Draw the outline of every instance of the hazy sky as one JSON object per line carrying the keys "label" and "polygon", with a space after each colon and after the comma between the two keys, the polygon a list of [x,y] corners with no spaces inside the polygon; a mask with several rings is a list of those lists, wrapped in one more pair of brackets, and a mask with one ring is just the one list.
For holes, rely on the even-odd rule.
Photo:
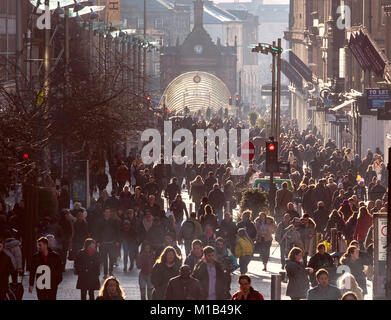
{"label": "hazy sky", "polygon": [[[264,0],[264,3],[267,4],[289,4],[289,0]],[[212,0],[216,3],[223,2],[235,2],[235,0]],[[239,2],[251,2],[251,0],[239,0]]]}

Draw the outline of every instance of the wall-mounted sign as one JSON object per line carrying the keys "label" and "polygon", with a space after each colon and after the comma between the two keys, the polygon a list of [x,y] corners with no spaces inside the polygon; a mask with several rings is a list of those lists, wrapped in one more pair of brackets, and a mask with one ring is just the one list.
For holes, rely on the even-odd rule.
{"label": "wall-mounted sign", "polygon": [[384,108],[386,102],[391,101],[391,95],[389,90],[387,89],[366,89],[366,91],[368,102],[368,108],[371,109],[375,109]]}

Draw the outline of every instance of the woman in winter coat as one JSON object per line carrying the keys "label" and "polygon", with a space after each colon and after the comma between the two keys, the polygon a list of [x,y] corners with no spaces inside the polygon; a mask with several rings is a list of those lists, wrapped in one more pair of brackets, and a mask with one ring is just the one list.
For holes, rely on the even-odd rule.
{"label": "woman in winter coat", "polygon": [[303,257],[303,251],[297,247],[293,247],[289,253],[285,268],[287,273],[288,280],[288,284],[287,288],[286,295],[291,297],[292,300],[298,300],[303,299],[306,297],[309,286],[309,280],[308,275],[313,273],[313,268],[305,268]]}
{"label": "woman in winter coat", "polygon": [[205,184],[201,176],[199,174],[190,184],[190,190],[189,194],[190,198],[195,204],[195,211],[197,211],[200,205],[202,199],[205,195],[206,193],[206,189]]}
{"label": "woman in winter coat", "polygon": [[99,290],[100,288],[99,276],[100,272],[100,258],[99,254],[96,250],[96,241],[91,238],[87,238],[84,242],[84,248],[77,254],[74,267],[75,268],[75,272],[78,276],[76,288],[81,290],[81,300],[86,300],[87,294],[87,290],[89,295],[90,300],[94,300],[94,290]]}
{"label": "woman in winter coat", "polygon": [[247,273],[248,268],[248,264],[250,263],[252,255],[253,255],[254,248],[252,240],[249,237],[247,233],[244,228],[239,228],[234,252],[237,259],[238,257],[239,259],[240,270],[241,274],[243,274]]}
{"label": "woman in winter coat", "polygon": [[125,294],[123,289],[120,284],[119,280],[112,276],[109,276],[105,281],[100,289],[99,294],[96,300],[124,300],[125,298]]}
{"label": "woman in winter coat", "polygon": [[140,253],[137,258],[136,264],[138,269],[140,270],[139,277],[139,283],[141,298],[141,300],[152,300],[153,285],[151,281],[151,277],[152,271],[155,261],[155,253],[152,249],[151,244],[144,242]]}
{"label": "woman in winter coat", "polygon": [[152,300],[164,300],[166,288],[170,279],[179,275],[179,269],[181,265],[181,258],[177,255],[176,251],[172,246],[167,246],[160,255],[153,267],[151,277],[151,281],[154,287],[152,295]]}
{"label": "woman in winter coat", "polygon": [[369,213],[367,208],[365,206],[361,206],[363,207],[360,207],[355,230],[353,237],[356,240],[360,243],[361,248],[365,248],[364,247],[363,245],[365,240],[368,233],[369,228],[371,227],[373,223],[373,219],[371,214]]}
{"label": "woman in winter coat", "polygon": [[273,237],[272,239],[272,234],[276,232],[277,227],[272,217],[267,217],[265,213],[261,212],[259,216],[255,221],[255,225],[257,230],[257,235],[255,240],[259,249],[259,252],[264,266],[263,271],[267,271],[267,263],[269,259],[270,255],[270,248],[272,243]]}
{"label": "woman in winter coat", "polygon": [[350,268],[350,272],[355,278],[360,287],[363,291],[363,295],[367,294],[367,289],[366,276],[364,272],[364,268],[363,261],[360,257],[360,250],[357,246],[351,245],[350,245],[340,260],[340,263],[349,267]]}

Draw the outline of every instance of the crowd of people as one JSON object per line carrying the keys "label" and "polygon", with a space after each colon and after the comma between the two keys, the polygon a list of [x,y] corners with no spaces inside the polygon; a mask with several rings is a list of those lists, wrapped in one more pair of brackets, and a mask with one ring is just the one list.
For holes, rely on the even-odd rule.
{"label": "crowd of people", "polygon": [[[325,143],[315,128],[299,131],[293,122],[282,126],[279,152],[281,159],[290,163],[291,172],[281,176],[292,183],[283,182],[279,190],[274,184],[268,193],[270,212],[253,212],[244,209],[234,222],[233,210],[238,205],[235,193],[238,184],[251,184],[252,178],[265,176],[265,153],[260,153],[255,157],[244,176],[231,175],[232,165],[229,160],[225,165],[212,164],[188,165],[166,164],[162,161],[151,165],[144,165],[140,154],[131,154],[126,158],[113,157],[109,162],[109,173],[112,183],[110,196],[106,190],[110,179],[103,167],[92,167],[90,172],[91,194],[97,189],[100,197],[87,209],[77,202],[70,209],[68,186],[62,186],[59,195],[59,216],[46,216],[36,227],[37,251],[32,258],[22,257],[20,249],[20,221],[23,217],[23,200],[10,212],[0,215],[0,270],[0,299],[7,298],[9,283],[8,277],[12,275],[12,283],[17,283],[17,274],[24,274],[24,259],[30,259],[29,292],[37,282],[41,265],[48,265],[52,271],[51,289],[36,288],[38,299],[55,299],[68,260],[74,261],[73,269],[78,278],[76,288],[80,289],[81,299],[95,299],[94,291],[99,290],[98,299],[125,299],[124,292],[114,273],[122,258],[123,273],[139,269],[140,299],[195,300],[199,299],[212,300],[262,300],[263,296],[251,286],[251,279],[246,275],[250,261],[258,253],[266,271],[273,239],[280,245],[282,271],[286,271],[288,285],[286,294],[293,299],[363,299],[367,291],[367,282],[373,269],[373,213],[387,211],[387,174],[381,153],[369,151],[363,160],[349,148],[339,149],[331,139]],[[174,126],[189,128],[192,132],[199,128],[245,128],[245,124],[234,118],[222,120],[216,116],[209,121],[185,117],[174,120]],[[240,271],[240,291],[231,295],[231,277],[236,270]],[[327,245],[334,231],[338,236],[338,252],[331,256]],[[351,272],[337,279],[336,268],[341,264],[349,267]],[[192,206],[188,207],[182,199],[184,192],[188,193]],[[263,131],[252,129],[249,136],[265,135]],[[103,285],[100,278],[103,269]]]}

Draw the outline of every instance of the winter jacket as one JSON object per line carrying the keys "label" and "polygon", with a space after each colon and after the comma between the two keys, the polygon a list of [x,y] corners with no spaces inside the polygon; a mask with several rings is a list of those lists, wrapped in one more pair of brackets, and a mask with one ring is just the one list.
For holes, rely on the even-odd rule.
{"label": "winter jacket", "polygon": [[[264,300],[264,298],[261,293],[260,293],[252,288],[254,287],[250,287],[250,290],[249,295],[248,295],[246,300]],[[238,291],[232,296],[231,300],[244,300],[239,298],[240,294],[240,292]]]}
{"label": "winter jacket", "polygon": [[10,274],[14,272],[14,268],[10,257],[4,251],[0,251],[0,291],[4,291],[8,289],[9,279]]}
{"label": "winter jacket", "polygon": [[116,171],[116,180],[119,182],[124,183],[127,181],[131,182],[130,181],[130,172],[128,168],[124,165],[122,165],[118,167]]}
{"label": "winter jacket", "polygon": [[237,224],[237,229],[243,228],[245,229],[247,233],[250,238],[250,239],[254,240],[256,238],[257,232],[255,225],[252,221],[248,220],[246,221],[248,222],[239,221]]}
{"label": "winter jacket", "polygon": [[220,189],[216,189],[209,192],[208,197],[209,202],[215,211],[222,210],[225,204],[225,198],[224,194]]}
{"label": "winter jacket", "polygon": [[155,262],[155,258],[153,253],[151,252],[149,255],[146,251],[142,251],[138,256],[136,260],[136,265],[139,270],[140,268],[140,273],[146,276],[150,276],[152,272],[153,267]]}
{"label": "winter jacket", "polygon": [[191,198],[194,203],[200,203],[202,199],[206,194],[206,189],[205,184],[201,182],[201,183],[192,182],[190,185],[190,200]]}
{"label": "winter jacket", "polygon": [[318,286],[308,290],[307,295],[307,300],[339,300],[341,297],[341,291],[336,287],[332,285],[329,285],[325,288],[323,288],[318,285]]}
{"label": "winter jacket", "polygon": [[99,290],[100,288],[99,276],[100,272],[100,257],[98,251],[92,256],[89,255],[86,250],[80,250],[76,257],[74,268],[75,268],[75,272],[78,276],[77,284],[76,285],[76,289]]}
{"label": "winter jacket", "polygon": [[179,275],[180,262],[176,261],[172,267],[168,267],[165,263],[155,263],[152,270],[151,277],[151,281],[154,287],[152,298],[154,300],[163,300],[165,297],[165,293],[170,279],[175,277]]}
{"label": "winter jacket", "polygon": [[[201,294],[202,300],[207,300],[209,293],[209,276],[206,263],[204,260],[200,260],[195,267],[193,273],[193,277],[199,280],[201,285]],[[215,288],[216,296],[217,300],[223,300],[228,298],[228,293],[227,278],[223,268],[218,262],[215,262],[216,274],[216,281]]]}
{"label": "winter jacket", "polygon": [[199,280],[198,280],[191,276],[187,279],[185,279],[181,276],[177,276],[169,280],[165,295],[165,300],[201,300],[201,286]]}
{"label": "winter jacket", "polygon": [[316,225],[316,227],[315,231],[318,233],[323,233],[326,227],[329,217],[329,213],[325,208],[321,208],[314,211],[312,215],[311,213],[310,216],[314,221]]}
{"label": "winter jacket", "polygon": [[309,284],[308,273],[303,264],[293,261],[287,259],[285,268],[287,273],[288,279],[289,279],[287,288],[286,295],[295,298],[304,298],[307,296],[307,292],[309,288]]}
{"label": "winter jacket", "polygon": [[119,242],[120,240],[120,230],[118,222],[112,218],[107,219],[109,220],[103,219],[101,220],[98,226],[97,234],[99,243],[106,243],[104,242],[110,243]]}
{"label": "winter jacket", "polygon": [[350,272],[355,278],[359,286],[363,291],[363,295],[367,294],[367,289],[366,276],[363,270],[364,268],[362,259],[360,257],[359,259],[354,261],[350,258],[344,258],[346,259],[342,259],[342,264],[347,266],[350,268]]}
{"label": "winter jacket", "polygon": [[194,270],[194,268],[198,262],[202,259],[202,255],[201,257],[198,257],[196,256],[190,252],[185,261],[184,264],[189,266],[192,269],[190,270]]}
{"label": "winter jacket", "polygon": [[235,256],[238,258],[244,256],[248,256],[246,255],[252,256],[253,252],[253,245],[251,241],[246,238],[240,237],[238,237],[235,248]]}
{"label": "winter jacket", "polygon": [[38,252],[33,255],[31,261],[31,267],[29,279],[29,285],[33,287],[35,278],[37,278],[40,276],[36,272],[38,267],[42,265],[47,265],[50,269],[51,275],[50,280],[51,278],[51,288],[57,287],[62,281],[62,263],[60,255],[49,248],[49,251],[47,259],[47,263],[45,263],[42,253]]}
{"label": "winter jacket", "polygon": [[366,238],[369,229],[373,224],[373,220],[372,216],[368,215],[364,215],[364,217],[360,219],[357,219],[357,221],[356,228],[354,233],[353,238],[360,242],[364,242]]}
{"label": "winter jacket", "polygon": [[289,202],[292,202],[293,197],[293,193],[291,191],[282,189],[276,192],[275,205],[276,214],[282,215],[285,211]]}
{"label": "winter jacket", "polygon": [[267,224],[265,230],[262,230],[261,224],[259,220],[255,224],[257,231],[257,235],[255,240],[259,242],[263,237],[264,241],[272,241],[273,239],[272,234],[276,232],[276,230],[277,226],[274,224]]}
{"label": "winter jacket", "polygon": [[165,191],[164,196],[169,198],[170,201],[174,200],[177,194],[181,194],[181,190],[178,184],[171,182],[167,187]]}
{"label": "winter jacket", "polygon": [[4,245],[4,252],[10,256],[13,265],[15,269],[22,269],[22,254],[20,246],[20,241],[17,240],[13,238],[9,238],[5,240]]}

